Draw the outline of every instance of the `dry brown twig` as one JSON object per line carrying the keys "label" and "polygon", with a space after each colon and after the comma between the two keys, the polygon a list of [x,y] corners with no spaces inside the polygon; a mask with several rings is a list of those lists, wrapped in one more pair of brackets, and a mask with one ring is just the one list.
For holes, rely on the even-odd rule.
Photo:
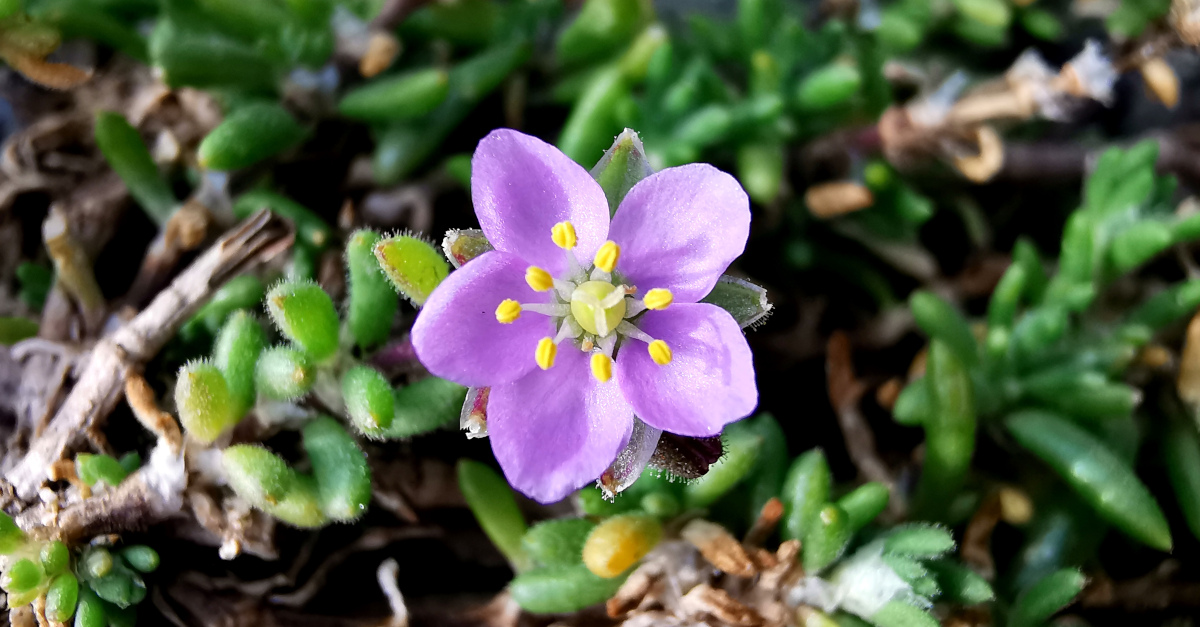
{"label": "dry brown twig", "polygon": [[286,249],[291,244],[292,236],[285,222],[264,211],[247,219],[219,240],[166,288],[136,317],[96,344],[77,383],[55,415],[47,429],[30,446],[28,454],[4,476],[15,488],[17,496],[26,501],[34,499],[52,464],[64,456],[68,448],[79,443],[82,434],[110,412],[123,395],[126,375],[138,369],[157,353],[185,320],[197,309],[227,280]]}

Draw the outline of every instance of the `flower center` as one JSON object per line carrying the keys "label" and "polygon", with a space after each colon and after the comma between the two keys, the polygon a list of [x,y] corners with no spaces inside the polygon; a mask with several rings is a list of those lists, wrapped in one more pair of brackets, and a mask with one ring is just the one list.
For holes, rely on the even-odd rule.
{"label": "flower center", "polygon": [[[609,298],[619,289],[610,282],[594,280],[582,283],[572,292],[570,304],[571,312],[578,324],[587,332],[602,337],[610,334],[624,318],[626,311],[626,302],[622,295],[620,299]],[[609,306],[604,306],[614,302]]]}

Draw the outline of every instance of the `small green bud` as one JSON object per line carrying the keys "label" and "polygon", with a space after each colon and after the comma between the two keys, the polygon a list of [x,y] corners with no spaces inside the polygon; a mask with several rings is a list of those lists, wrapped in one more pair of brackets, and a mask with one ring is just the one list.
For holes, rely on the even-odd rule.
{"label": "small green bud", "polygon": [[43,569],[49,575],[55,575],[64,571],[69,566],[70,560],[70,554],[66,545],[62,541],[54,540],[42,546],[39,557]]}
{"label": "small green bud", "polygon": [[236,413],[243,415],[250,410],[256,400],[255,377],[256,366],[259,356],[266,344],[266,335],[258,321],[246,311],[238,311],[229,317],[215,340],[213,351],[214,365],[223,373],[231,396],[236,405]]}
{"label": "small green bud", "polygon": [[382,374],[372,368],[364,366],[357,366],[347,371],[342,380],[342,391],[347,413],[352,422],[361,433],[373,437],[381,437],[394,420],[395,402],[394,390]]}
{"label": "small green bud", "polygon": [[398,298],[374,255],[374,247],[381,238],[377,233],[369,230],[359,230],[351,235],[346,246],[346,263],[349,273],[347,325],[358,345],[364,348],[371,348],[385,341],[389,336],[398,306]]}
{"label": "small green bud", "polygon": [[46,593],[45,616],[53,622],[65,622],[71,619],[75,613],[79,594],[79,581],[72,573],[64,573],[59,575],[52,580]]}
{"label": "small green bud", "polygon": [[23,558],[13,563],[9,568],[0,578],[0,588],[11,593],[18,593],[26,591],[40,585],[43,575],[42,571],[31,559]]}
{"label": "small green bud", "polygon": [[531,527],[522,538],[522,545],[527,553],[544,566],[566,566],[579,564],[582,559],[584,543],[597,524],[584,518],[569,518],[543,521]]}
{"label": "small green bud", "polygon": [[129,473],[118,460],[109,455],[80,453],[75,458],[76,473],[83,482],[90,486],[94,486],[97,482],[102,481],[108,485],[114,487],[120,484]]}
{"label": "small green bud", "polygon": [[374,248],[374,253],[380,266],[394,287],[415,305],[419,307],[423,305],[433,291],[449,273],[449,265],[439,252],[427,242],[414,236],[402,235],[379,241]]}
{"label": "small green bud", "polygon": [[365,454],[346,430],[336,421],[328,417],[320,417],[303,428],[303,445],[310,459],[322,510],[330,519],[341,521],[351,521],[363,516],[371,497],[371,473]]}
{"label": "small green bud", "polygon": [[377,79],[347,93],[338,104],[339,112],[347,117],[368,122],[384,122],[414,119],[426,115],[445,100],[449,90],[449,75],[444,69],[426,68],[394,76]]}
{"label": "small green bud", "polygon": [[799,85],[796,92],[796,102],[801,109],[807,111],[821,111],[833,109],[843,105],[861,89],[862,78],[857,67],[848,63],[834,62],[809,74]]}
{"label": "small green bud", "polygon": [[237,423],[242,416],[229,390],[223,374],[214,365],[203,362],[190,362],[181,369],[176,383],[175,398],[180,420],[188,434],[201,443],[208,444],[214,441],[223,431]]}
{"label": "small green bud", "polygon": [[121,556],[129,566],[141,572],[146,573],[152,572],[158,568],[160,561],[158,553],[153,549],[144,545],[135,545],[124,548],[121,552]]}
{"label": "small green bud", "polygon": [[279,282],[267,295],[266,302],[268,311],[280,332],[314,359],[318,364],[334,357],[338,349],[339,318],[332,300],[326,292],[315,283],[298,281]]}
{"label": "small green bud", "polygon": [[275,103],[252,103],[239,108],[229,115],[201,141],[197,151],[198,164],[203,168],[218,170],[233,170],[245,168],[274,155],[295,144],[305,137],[307,132],[286,109]]}
{"label": "small green bud", "polygon": [[80,560],[80,571],[86,579],[92,579],[105,576],[112,572],[114,564],[113,558],[110,552],[106,549],[102,547],[89,547],[85,551]]}
{"label": "small green bud", "polygon": [[255,370],[255,383],[258,393],[269,398],[279,400],[291,400],[304,395],[311,389],[315,381],[315,372],[309,358],[302,351],[289,347],[277,346],[268,348],[260,354]]}

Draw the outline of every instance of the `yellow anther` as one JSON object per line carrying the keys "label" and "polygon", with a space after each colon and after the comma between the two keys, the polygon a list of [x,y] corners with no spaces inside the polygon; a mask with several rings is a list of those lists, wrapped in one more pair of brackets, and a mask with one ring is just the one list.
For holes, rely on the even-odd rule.
{"label": "yellow anther", "polygon": [[551,234],[553,242],[561,248],[568,250],[572,249],[576,246],[577,240],[576,232],[572,223],[568,221],[564,221],[555,224],[552,228]]}
{"label": "yellow anther", "polygon": [[547,370],[553,366],[555,361],[557,350],[557,346],[551,337],[545,337],[539,341],[535,353],[535,360],[538,366],[543,370]]}
{"label": "yellow anther", "polygon": [[663,288],[656,288],[648,291],[644,297],[643,301],[647,309],[654,310],[658,310],[665,309],[673,303],[673,295],[670,290]]}
{"label": "yellow anther", "polygon": [[517,301],[510,299],[504,299],[497,308],[495,313],[497,321],[503,324],[510,324],[519,318],[521,313],[521,306]]}
{"label": "yellow anther", "polygon": [[615,242],[607,241],[600,248],[597,252],[594,258],[594,265],[601,270],[605,272],[612,272],[617,264],[620,254],[620,248]]}
{"label": "yellow anther", "polygon": [[525,279],[530,288],[538,292],[544,292],[553,288],[553,279],[547,271],[541,268],[534,266],[528,267],[525,275]]}
{"label": "yellow anther", "polygon": [[593,353],[590,360],[590,368],[593,375],[596,380],[602,383],[609,381],[612,376],[612,360],[606,355],[602,353]]}
{"label": "yellow anther", "polygon": [[653,361],[659,365],[665,365],[671,363],[673,356],[670,347],[662,340],[653,340],[648,346],[648,351]]}

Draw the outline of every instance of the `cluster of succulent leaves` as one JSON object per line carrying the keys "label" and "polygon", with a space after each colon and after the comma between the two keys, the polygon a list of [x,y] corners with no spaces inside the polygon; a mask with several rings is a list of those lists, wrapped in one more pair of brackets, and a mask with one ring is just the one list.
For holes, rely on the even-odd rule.
{"label": "cluster of succulent leaves", "polygon": [[201,328],[225,317],[215,338],[211,360],[189,362],[181,369],[174,392],[179,416],[189,438],[207,445],[238,424],[252,408],[267,416],[297,408],[316,415],[301,428],[302,442],[312,473],[301,473],[278,455],[257,444],[237,444],[223,449],[222,458],[231,488],[245,500],[285,522],[302,527],[319,527],[331,521],[351,521],[363,515],[371,495],[371,473],[361,446],[339,421],[296,405],[307,395],[326,410],[345,416],[357,434],[370,439],[406,438],[435,429],[458,415],[464,388],[433,376],[396,389],[381,372],[355,358],[353,353],[367,354],[388,339],[399,299],[383,270],[400,250],[423,264],[422,281],[402,281],[396,286],[415,302],[421,302],[448,271],[448,265],[428,243],[405,234],[385,239],[373,232],[363,229],[350,235],[345,246],[349,280],[345,319],[341,318],[329,294],[312,281],[284,279],[266,292],[263,303],[284,343],[269,346],[266,332],[252,313],[239,307],[262,292],[261,283],[245,277],[229,285],[188,323]]}
{"label": "cluster of succulent leaves", "polygon": [[[39,541],[25,535],[8,515],[0,512],[0,556],[4,557],[5,563],[0,579],[0,586],[7,595],[7,608],[14,609],[44,597],[44,617],[56,623],[64,623],[73,619],[76,627],[132,626],[136,619],[136,605],[145,599],[147,589],[141,575],[155,571],[159,564],[159,555],[146,545],[129,545],[119,548],[97,545],[86,546],[76,554],[60,540]],[[106,476],[105,481],[116,477]]]}

